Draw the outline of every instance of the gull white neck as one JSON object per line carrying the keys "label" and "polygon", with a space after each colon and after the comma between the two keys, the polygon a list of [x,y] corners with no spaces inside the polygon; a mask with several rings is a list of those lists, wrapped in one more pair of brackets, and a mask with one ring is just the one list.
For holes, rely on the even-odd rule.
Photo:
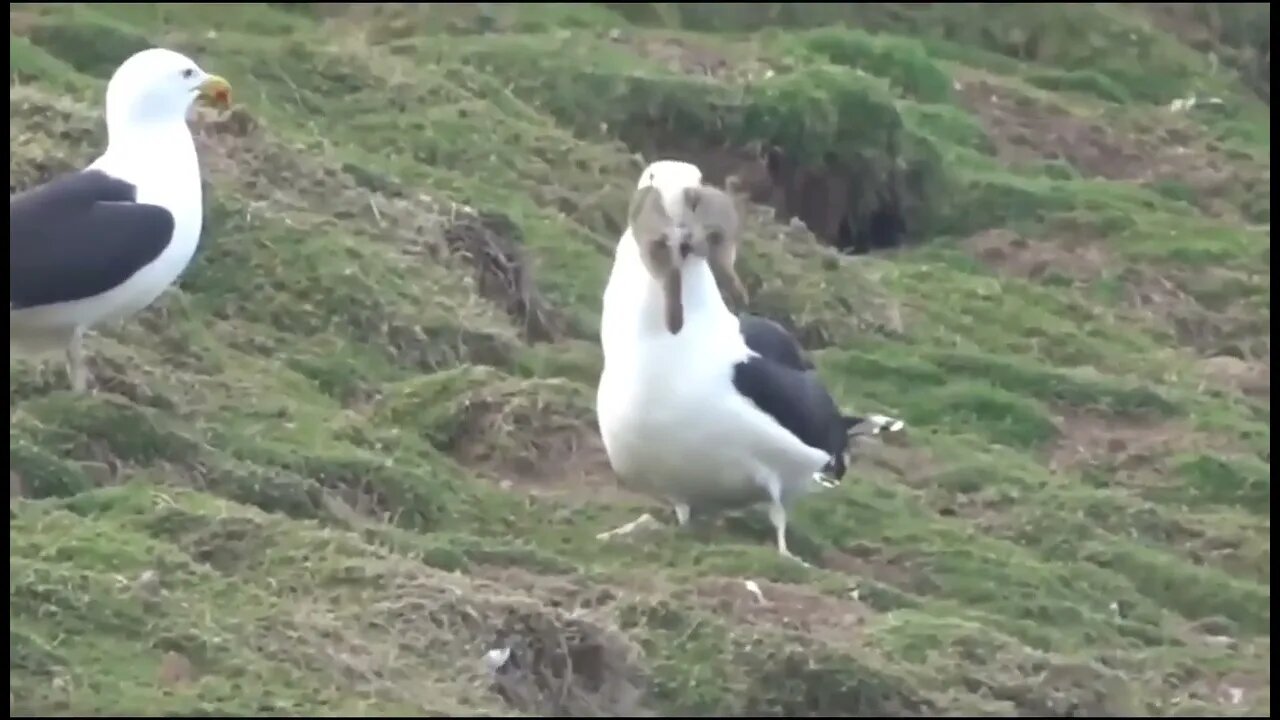
{"label": "gull white neck", "polygon": [[179,121],[118,123],[110,126],[108,146],[102,156],[90,166],[126,180],[137,187],[139,202],[149,202],[198,212],[202,204],[198,157],[191,132],[184,119]]}

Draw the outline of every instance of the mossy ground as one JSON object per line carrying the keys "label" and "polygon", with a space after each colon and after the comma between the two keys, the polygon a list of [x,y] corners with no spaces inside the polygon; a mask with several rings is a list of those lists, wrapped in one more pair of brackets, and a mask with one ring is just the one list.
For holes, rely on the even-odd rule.
{"label": "mossy ground", "polygon": [[[90,161],[103,141],[99,106],[105,78],[127,53],[153,42],[184,50],[235,84],[236,111],[196,121],[209,196],[204,245],[181,285],[135,321],[90,339],[96,395],[71,396],[63,375],[11,361],[11,712],[15,714],[248,713],[309,714],[1270,714],[1269,53],[1247,28],[1269,27],[1269,7],[1236,5],[1197,14],[1123,5],[825,5],[797,4],[11,6],[11,190]],[[633,180],[655,151],[687,153],[708,164],[762,142],[854,167],[867,188],[894,188],[907,216],[902,250],[845,257],[753,206],[740,262],[754,311],[785,319],[801,334],[843,405],[905,418],[905,436],[870,447],[846,485],[795,513],[792,547],[817,566],[808,570],[778,559],[764,518],[749,512],[703,529],[608,544],[593,539],[650,505],[616,488],[593,425],[600,295]],[[879,196],[850,191],[850,216],[871,218]],[[496,680],[480,660],[493,647],[512,650]]]}

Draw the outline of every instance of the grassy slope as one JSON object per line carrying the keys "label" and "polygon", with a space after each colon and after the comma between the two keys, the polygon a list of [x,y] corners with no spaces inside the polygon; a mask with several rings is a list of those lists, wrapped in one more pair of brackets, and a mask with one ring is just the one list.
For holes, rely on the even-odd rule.
{"label": "grassy slope", "polygon": [[[99,102],[105,78],[124,54],[152,41],[187,50],[236,85],[238,111],[198,123],[210,197],[205,244],[180,289],[135,322],[92,338],[97,394],[72,398],[61,375],[11,363],[11,712],[19,714],[192,713],[996,713],[1269,713],[1269,109],[1222,68],[1129,6],[983,9],[933,7],[764,5],[731,9],[636,7],[357,9],[69,6],[11,8],[11,189],[89,161],[102,142]],[[602,545],[592,536],[630,520],[648,503],[616,490],[593,430],[599,297],[630,185],[643,164],[627,147],[646,112],[685,136],[749,141],[779,131],[794,152],[842,151],[894,124],[930,185],[913,231],[933,241],[889,255],[842,259],[754,211],[741,265],[756,311],[794,318],[843,404],[906,418],[907,436],[869,449],[854,481],[797,511],[792,546],[820,567],[809,571],[778,560],[764,518],[749,512],[705,530]],[[554,329],[554,342],[527,343],[521,315],[484,296],[455,230],[478,210],[514,220]],[[479,660],[490,647],[513,649],[497,687]],[[1194,93],[1226,100],[1174,114],[1168,101]],[[726,59],[714,78],[689,73],[693,57]],[[884,34],[831,30],[840,19]],[[717,101],[736,119],[711,127]]]}

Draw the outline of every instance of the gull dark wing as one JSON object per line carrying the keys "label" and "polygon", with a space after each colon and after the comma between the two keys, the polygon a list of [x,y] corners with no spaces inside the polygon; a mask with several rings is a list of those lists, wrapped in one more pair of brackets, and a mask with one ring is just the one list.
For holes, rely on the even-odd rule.
{"label": "gull dark wing", "polygon": [[43,185],[11,197],[10,228],[11,261],[10,310],[88,298],[104,292],[124,282],[138,270],[159,257],[171,239],[175,223],[172,214],[162,207],[136,203],[136,189],[129,183],[96,170],[66,174]]}
{"label": "gull dark wing", "polygon": [[746,345],[753,351],[764,357],[796,370],[809,370],[815,367],[806,356],[799,342],[782,325],[772,320],[744,313],[739,316],[740,331]]}
{"label": "gull dark wing", "polygon": [[737,391],[748,399],[806,445],[828,453],[834,463],[839,463],[838,474],[843,475],[843,453],[847,444],[846,424],[834,400],[823,384],[816,371],[799,369],[767,357],[754,356],[734,366],[732,380]]}

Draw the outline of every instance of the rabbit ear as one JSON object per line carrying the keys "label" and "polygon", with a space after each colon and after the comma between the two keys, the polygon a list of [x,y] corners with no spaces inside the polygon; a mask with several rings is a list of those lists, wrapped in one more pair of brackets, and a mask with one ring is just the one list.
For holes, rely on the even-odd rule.
{"label": "rabbit ear", "polygon": [[664,322],[669,332],[676,335],[681,331],[684,321],[681,273],[673,245],[674,233],[673,223],[665,208],[661,192],[654,186],[644,186],[637,189],[632,198],[628,212],[628,219],[634,239],[639,247],[641,258],[647,270],[662,287],[664,302]]}
{"label": "rabbit ear", "polygon": [[738,206],[733,196],[713,186],[703,185],[698,187],[686,189],[684,193],[686,209],[707,241],[708,249],[708,264],[722,293],[727,294],[731,303],[740,309],[750,301],[746,290],[736,273],[736,254],[740,239],[740,219]]}
{"label": "rabbit ear", "polygon": [[648,239],[658,237],[666,231],[671,222],[665,209],[660,191],[652,186],[646,186],[637,189],[631,200],[628,211],[628,222],[635,235]]}
{"label": "rabbit ear", "polygon": [[713,186],[704,185],[685,189],[684,193],[685,207],[688,217],[692,218],[692,223],[701,229],[704,234],[717,236],[714,244],[735,246],[739,244],[741,227],[739,206],[735,198],[728,193]]}

